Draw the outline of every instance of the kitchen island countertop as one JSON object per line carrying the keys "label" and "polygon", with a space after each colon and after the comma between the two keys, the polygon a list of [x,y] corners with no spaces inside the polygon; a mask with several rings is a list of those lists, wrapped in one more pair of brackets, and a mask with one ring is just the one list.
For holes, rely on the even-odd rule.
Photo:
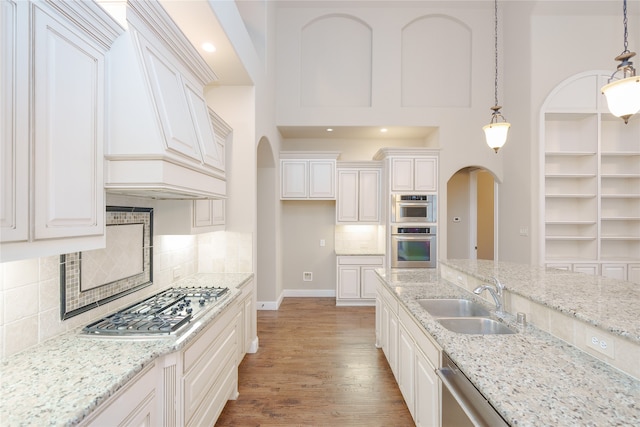
{"label": "kitchen island countertop", "polygon": [[[441,278],[439,269],[382,269],[376,270],[382,281],[398,298],[404,306],[435,340],[505,419],[514,426],[640,425],[640,381],[599,360],[558,338],[531,325],[524,327],[517,325],[513,316],[507,315],[504,321],[519,333],[508,335],[470,335],[454,333],[444,328],[420,306],[417,300],[424,298],[460,298],[475,299],[475,295]],[[536,266],[530,269],[507,263],[448,261],[444,263],[488,281],[497,271],[506,276],[509,270],[522,281],[513,288],[525,295],[529,288],[534,296],[540,291],[535,276],[522,276],[524,270],[538,271]],[[556,291],[561,293],[566,276],[551,271],[550,276],[556,276]],[[547,276],[546,289],[552,288],[552,280]],[[503,279],[508,289],[511,280]],[[639,323],[637,315],[633,323]],[[525,285],[526,277],[531,281]],[[570,292],[570,286],[564,290]]]}
{"label": "kitchen island countertop", "polygon": [[34,348],[29,349],[3,360],[0,366],[0,423],[3,427],[16,426],[75,426],[146,367],[159,357],[182,349],[202,330],[239,296],[241,292],[239,288],[253,277],[253,273],[211,273],[195,275],[172,284],[177,287],[189,287],[206,286],[229,287],[228,295],[208,311],[184,333],[177,337],[170,337],[146,339],[114,338],[99,338],[81,335],[78,329],[53,338]]}

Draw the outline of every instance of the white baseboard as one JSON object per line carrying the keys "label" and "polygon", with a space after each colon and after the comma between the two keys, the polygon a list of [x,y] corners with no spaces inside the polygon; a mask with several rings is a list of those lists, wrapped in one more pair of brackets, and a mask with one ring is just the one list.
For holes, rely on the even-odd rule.
{"label": "white baseboard", "polygon": [[312,290],[304,289],[284,289],[277,301],[257,301],[257,310],[278,310],[280,305],[285,297],[335,297],[337,292],[333,289],[310,289]]}
{"label": "white baseboard", "polygon": [[336,297],[336,289],[286,289],[283,291],[284,297]]}

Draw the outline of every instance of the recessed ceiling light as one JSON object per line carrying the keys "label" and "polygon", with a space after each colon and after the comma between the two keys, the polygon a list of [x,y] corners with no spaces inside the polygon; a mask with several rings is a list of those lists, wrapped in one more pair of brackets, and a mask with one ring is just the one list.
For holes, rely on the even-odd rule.
{"label": "recessed ceiling light", "polygon": [[207,52],[215,52],[216,50],[215,46],[212,43],[206,42],[202,44],[202,46],[203,50]]}
{"label": "recessed ceiling light", "polygon": [[384,133],[388,131],[388,129],[386,128],[382,128],[381,127],[380,132]]}
{"label": "recessed ceiling light", "polygon": [[331,128],[327,128],[326,130],[327,132],[331,132],[334,130]]}

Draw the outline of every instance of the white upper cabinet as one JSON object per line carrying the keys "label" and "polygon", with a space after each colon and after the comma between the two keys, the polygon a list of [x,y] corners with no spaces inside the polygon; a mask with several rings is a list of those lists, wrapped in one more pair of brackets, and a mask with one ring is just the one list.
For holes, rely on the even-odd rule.
{"label": "white upper cabinet", "polygon": [[336,200],[336,160],[339,153],[315,152],[281,152],[281,199],[324,200]]}
{"label": "white upper cabinet", "polygon": [[[181,199],[224,198],[226,194],[226,180],[223,144],[230,129],[225,123],[221,127],[211,120],[218,117],[208,108],[204,95],[204,87],[218,79],[186,37],[158,2],[136,2],[124,0],[97,1],[128,30],[114,46],[110,54],[110,70],[113,76],[109,106],[109,135],[106,146],[106,191],[160,199]],[[223,132],[222,136],[215,135],[218,130]]]}
{"label": "white upper cabinet", "polygon": [[102,9],[92,2],[7,1],[2,3],[2,151],[2,228],[0,236],[3,243],[2,261],[99,248],[104,246],[105,209],[103,167],[103,152],[105,132],[105,110],[107,79],[106,56],[109,48],[123,30]]}
{"label": "white upper cabinet", "polygon": [[391,158],[391,192],[437,192],[437,157],[427,157],[423,158]]}
{"label": "white upper cabinet", "polygon": [[380,200],[381,162],[359,162],[355,163],[339,162],[337,171],[338,189],[336,211],[336,223],[373,223],[380,223]]}
{"label": "white upper cabinet", "polygon": [[392,193],[421,193],[434,194],[438,192],[438,162],[439,154],[437,149],[425,148],[382,148],[374,155],[373,159],[385,161],[385,166],[389,172],[389,177],[384,186]]}

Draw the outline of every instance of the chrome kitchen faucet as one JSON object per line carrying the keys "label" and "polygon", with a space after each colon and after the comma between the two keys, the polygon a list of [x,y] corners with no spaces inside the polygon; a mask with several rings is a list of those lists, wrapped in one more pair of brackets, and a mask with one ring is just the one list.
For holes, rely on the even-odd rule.
{"label": "chrome kitchen faucet", "polygon": [[484,290],[487,290],[493,298],[496,305],[495,311],[497,315],[504,315],[503,306],[503,302],[502,302],[504,286],[499,280],[498,278],[494,277],[492,278],[495,283],[495,288],[489,285],[482,285],[475,288],[473,292],[479,296]]}

